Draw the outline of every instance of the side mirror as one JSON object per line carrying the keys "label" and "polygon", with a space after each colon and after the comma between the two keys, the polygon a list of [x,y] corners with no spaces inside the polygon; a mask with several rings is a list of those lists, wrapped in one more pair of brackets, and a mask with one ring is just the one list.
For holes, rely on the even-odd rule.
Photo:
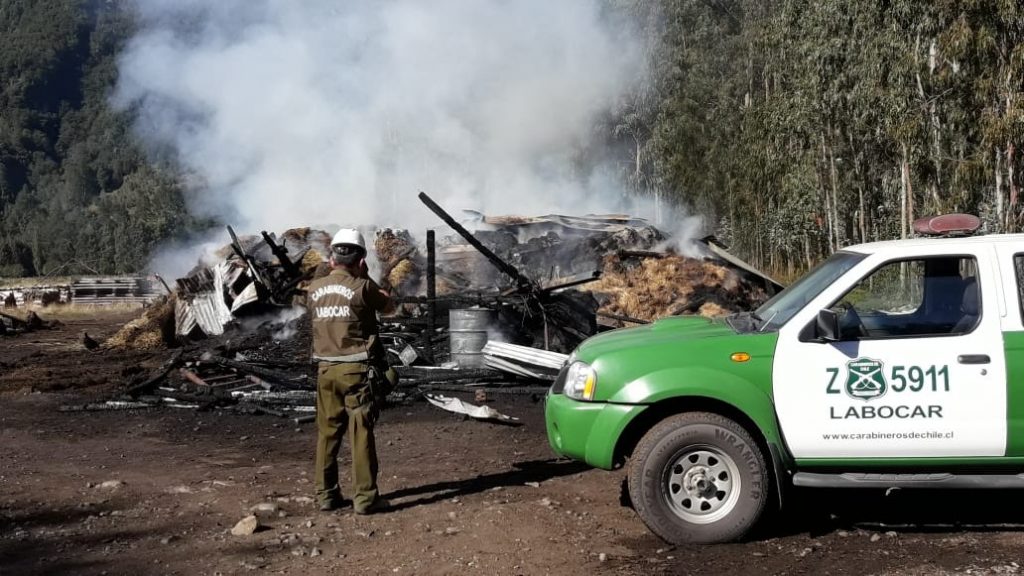
{"label": "side mirror", "polygon": [[840,340],[839,316],[834,310],[828,309],[823,309],[818,312],[815,323],[814,332],[815,339],[822,342],[835,342]]}

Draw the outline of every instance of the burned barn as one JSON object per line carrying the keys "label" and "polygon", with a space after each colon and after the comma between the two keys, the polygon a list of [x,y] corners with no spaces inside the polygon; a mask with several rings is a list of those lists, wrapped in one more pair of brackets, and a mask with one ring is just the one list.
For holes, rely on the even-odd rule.
{"label": "burned barn", "polygon": [[[700,259],[675,254],[664,233],[644,220],[623,215],[561,216],[493,216],[472,212],[455,217],[423,193],[420,200],[439,217],[439,226],[419,236],[407,230],[385,228],[365,230],[373,238],[371,275],[387,280],[399,305],[394,313],[382,319],[382,335],[391,363],[402,377],[395,399],[447,391],[542,393],[572,350],[584,339],[604,330],[650,322],[661,316],[680,314],[720,315],[756,306],[778,288],[778,284],[736,259],[710,238],[699,242]],[[174,282],[174,292],[103,345],[115,348],[167,348],[170,353],[161,369],[131,382],[120,407],[160,403],[191,407],[231,406],[241,410],[308,419],[315,403],[310,360],[311,328],[302,308],[292,305],[310,280],[325,273],[331,235],[318,229],[293,229],[280,234],[238,235],[228,227],[230,242],[209,260]]]}

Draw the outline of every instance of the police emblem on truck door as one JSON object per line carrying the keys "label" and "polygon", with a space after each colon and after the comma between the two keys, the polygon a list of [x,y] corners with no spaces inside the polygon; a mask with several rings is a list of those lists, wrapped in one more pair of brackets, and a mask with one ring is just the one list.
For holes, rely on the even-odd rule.
{"label": "police emblem on truck door", "polygon": [[[951,256],[931,253],[948,245],[909,245],[872,255],[809,302],[780,329],[773,366],[773,393],[780,426],[795,459],[865,459],[1005,456],[1011,433],[1008,428],[1007,361],[1003,339],[1004,316],[1000,315],[1001,287],[995,275],[998,262],[991,246],[963,244]],[[821,311],[846,304],[857,311],[853,329],[835,341],[804,338],[808,326],[815,326]],[[972,355],[987,356],[990,363],[979,365],[963,362]],[[1016,286],[1009,282],[1008,297],[1016,297]],[[986,302],[984,314],[969,314]]]}
{"label": "police emblem on truck door", "polygon": [[848,376],[845,389],[847,394],[852,398],[866,401],[884,396],[889,389],[883,372],[884,364],[880,361],[868,358],[858,358],[847,363]]}

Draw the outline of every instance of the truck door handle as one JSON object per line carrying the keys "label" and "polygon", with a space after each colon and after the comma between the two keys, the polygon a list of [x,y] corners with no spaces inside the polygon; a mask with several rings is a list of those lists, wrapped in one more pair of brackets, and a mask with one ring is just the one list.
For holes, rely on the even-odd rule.
{"label": "truck door handle", "polygon": [[989,356],[985,354],[968,354],[966,355],[959,355],[957,359],[959,363],[964,364],[987,364],[991,361]]}

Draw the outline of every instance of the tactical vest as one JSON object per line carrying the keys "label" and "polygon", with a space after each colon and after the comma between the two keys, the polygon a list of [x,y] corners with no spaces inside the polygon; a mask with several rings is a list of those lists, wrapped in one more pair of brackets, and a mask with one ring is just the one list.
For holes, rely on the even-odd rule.
{"label": "tactical vest", "polygon": [[376,311],[369,302],[379,289],[371,279],[353,277],[347,270],[337,269],[325,277],[312,281],[308,288],[307,305],[312,322],[313,342],[313,358],[322,361],[347,362],[367,362],[376,351],[378,332]]}

